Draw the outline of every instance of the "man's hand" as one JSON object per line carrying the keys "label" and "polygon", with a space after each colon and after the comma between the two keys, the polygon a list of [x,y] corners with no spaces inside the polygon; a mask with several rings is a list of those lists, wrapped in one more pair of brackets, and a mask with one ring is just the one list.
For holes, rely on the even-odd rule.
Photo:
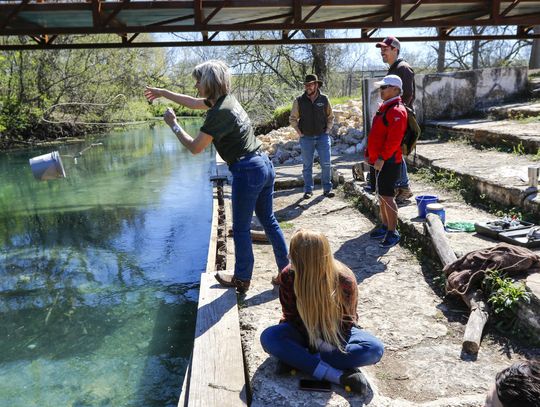
{"label": "man's hand", "polygon": [[383,168],[384,162],[385,161],[381,159],[377,159],[374,164],[374,166],[375,170],[379,171]]}
{"label": "man's hand", "polygon": [[164,114],[164,120],[171,128],[177,125],[176,118],[176,116],[172,108],[168,107]]}

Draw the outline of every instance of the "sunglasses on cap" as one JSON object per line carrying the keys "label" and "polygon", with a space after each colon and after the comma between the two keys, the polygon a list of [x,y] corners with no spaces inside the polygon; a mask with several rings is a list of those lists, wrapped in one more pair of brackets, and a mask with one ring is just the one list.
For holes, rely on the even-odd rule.
{"label": "sunglasses on cap", "polygon": [[379,89],[384,90],[388,88],[393,87],[392,85],[383,85],[379,87]]}

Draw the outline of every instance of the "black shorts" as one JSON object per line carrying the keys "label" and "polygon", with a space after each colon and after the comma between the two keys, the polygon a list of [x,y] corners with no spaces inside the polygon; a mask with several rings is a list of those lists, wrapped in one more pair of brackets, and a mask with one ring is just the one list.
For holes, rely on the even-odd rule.
{"label": "black shorts", "polygon": [[380,172],[376,172],[371,166],[370,169],[370,183],[374,191],[376,187],[378,194],[382,196],[389,196],[393,197],[394,195],[395,184],[400,176],[401,168],[401,163],[396,163],[392,161],[394,160],[390,160],[385,162]]}

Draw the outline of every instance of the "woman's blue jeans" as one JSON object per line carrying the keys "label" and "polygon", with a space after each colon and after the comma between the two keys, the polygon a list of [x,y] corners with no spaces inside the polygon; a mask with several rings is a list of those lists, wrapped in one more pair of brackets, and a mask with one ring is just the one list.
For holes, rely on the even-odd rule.
{"label": "woman's blue jeans", "polygon": [[356,327],[351,328],[351,335],[344,342],[345,354],[337,349],[329,352],[309,353],[307,340],[295,327],[288,323],[282,323],[265,329],[261,335],[261,343],[264,350],[289,365],[315,377],[320,380],[324,378],[317,374],[318,366],[321,361],[337,369],[344,370],[377,363],[383,357],[384,347],[381,341],[367,332]]}
{"label": "woman's blue jeans", "polygon": [[321,167],[321,177],[323,192],[328,192],[332,190],[331,175],[331,140],[329,135],[325,133],[317,136],[304,136],[300,137],[301,154],[303,162],[303,169],[302,173],[304,182],[304,192],[309,193],[313,192],[313,164],[315,149],[318,153]]}
{"label": "woman's blue jeans", "polygon": [[273,202],[275,171],[273,165],[266,154],[255,154],[229,166],[230,171],[233,177],[232,190],[232,204],[233,228],[235,251],[235,263],[234,276],[241,281],[250,280],[253,272],[254,262],[251,234],[251,223],[254,210],[272,246],[279,271],[288,265],[288,250],[283,233],[273,213]]}

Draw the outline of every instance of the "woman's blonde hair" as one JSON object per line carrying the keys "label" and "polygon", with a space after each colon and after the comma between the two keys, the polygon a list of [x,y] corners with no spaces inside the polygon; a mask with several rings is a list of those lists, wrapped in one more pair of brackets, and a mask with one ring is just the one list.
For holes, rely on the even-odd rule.
{"label": "woman's blonde hair", "polygon": [[333,257],[328,240],[324,234],[302,229],[294,234],[290,243],[290,255],[292,266],[295,272],[294,287],[297,303],[297,308],[309,335],[309,342],[312,347],[317,347],[317,340],[320,339],[333,345],[343,351],[341,325],[347,306],[344,302],[344,297],[340,284],[339,277],[340,271],[351,272],[347,267]]}
{"label": "woman's blonde hair", "polygon": [[223,61],[217,60],[211,60],[200,64],[195,67],[192,73],[193,78],[200,82],[200,84],[204,92],[204,97],[211,100],[215,101],[222,96],[230,93],[231,85],[231,77],[229,68]]}

